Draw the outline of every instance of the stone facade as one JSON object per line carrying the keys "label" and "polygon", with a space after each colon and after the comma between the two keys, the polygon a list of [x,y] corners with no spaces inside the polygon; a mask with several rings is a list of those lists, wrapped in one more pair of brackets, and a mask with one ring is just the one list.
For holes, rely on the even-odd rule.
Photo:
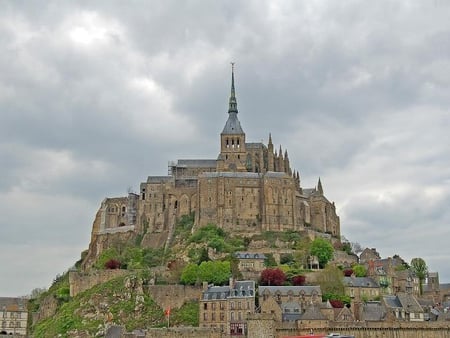
{"label": "stone facade", "polygon": [[199,322],[199,327],[219,328],[222,333],[229,335],[247,335],[247,317],[255,312],[255,281],[235,281],[231,279],[228,286],[223,286],[205,285],[200,301]]}
{"label": "stone facade", "polygon": [[234,73],[232,73],[232,85],[227,120],[220,136],[220,152],[217,159],[204,159],[182,160],[169,164],[169,174],[165,176],[149,176],[145,182],[141,183],[139,195],[131,193],[126,197],[106,198],[101,205],[92,236],[129,231],[148,236],[163,234],[166,242],[157,241],[159,245],[165,245],[173,232],[175,223],[181,216],[195,213],[195,226],[202,226],[213,223],[226,230],[247,235],[257,234],[263,231],[292,231],[315,230],[329,234],[335,238],[340,238],[340,223],[334,204],[325,197],[320,179],[316,187],[309,189],[302,188],[299,172],[291,169],[287,150],[275,149],[270,134],[267,145],[261,142],[252,143],[246,141],[246,135],[239,122],[234,85]]}
{"label": "stone facade", "polygon": [[28,319],[27,300],[22,298],[4,297],[0,297],[0,309],[1,313],[0,318],[1,326],[0,333],[17,336],[26,336],[27,332],[27,321]]}

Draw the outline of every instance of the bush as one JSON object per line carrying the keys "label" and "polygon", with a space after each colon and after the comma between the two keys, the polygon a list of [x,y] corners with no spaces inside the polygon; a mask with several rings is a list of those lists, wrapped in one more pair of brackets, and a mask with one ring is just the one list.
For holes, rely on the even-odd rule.
{"label": "bush", "polygon": [[120,269],[121,265],[121,262],[119,260],[115,259],[111,259],[104,263],[106,264],[104,265],[106,269]]}
{"label": "bush", "polygon": [[345,277],[349,277],[353,274],[353,270],[351,269],[347,269],[343,270],[343,272]]}
{"label": "bush", "polygon": [[306,277],[302,275],[299,275],[292,277],[291,281],[292,285],[297,286],[301,286],[305,285],[306,279]]}
{"label": "bush", "polygon": [[286,280],[286,276],[284,272],[280,269],[279,268],[275,268],[273,269],[269,268],[264,270],[261,273],[260,280],[260,284],[262,285],[266,285],[279,286],[283,285]]}

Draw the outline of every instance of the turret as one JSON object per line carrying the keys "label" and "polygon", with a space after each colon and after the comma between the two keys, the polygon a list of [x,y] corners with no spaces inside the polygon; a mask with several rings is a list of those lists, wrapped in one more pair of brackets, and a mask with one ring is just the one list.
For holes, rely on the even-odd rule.
{"label": "turret", "polygon": [[285,165],[283,155],[282,149],[280,144],[279,155],[279,170],[277,171],[281,172],[285,172]]}
{"label": "turret", "polygon": [[323,189],[322,184],[320,178],[319,176],[319,178],[317,187],[317,191],[322,195],[323,195]]}
{"label": "turret", "polygon": [[269,133],[268,151],[268,171],[274,171],[274,151],[271,134]]}

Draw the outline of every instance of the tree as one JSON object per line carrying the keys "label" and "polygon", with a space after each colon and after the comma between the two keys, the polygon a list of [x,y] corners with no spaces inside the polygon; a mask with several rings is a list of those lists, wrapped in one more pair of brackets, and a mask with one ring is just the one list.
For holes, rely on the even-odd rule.
{"label": "tree", "polygon": [[425,262],[422,258],[413,258],[410,265],[412,270],[416,275],[419,280],[419,287],[420,295],[422,295],[423,291],[423,281],[424,281],[426,277],[428,272],[428,268]]}
{"label": "tree", "polygon": [[330,294],[342,296],[345,294],[344,291],[343,274],[341,270],[335,266],[329,265],[318,274],[316,281],[320,286],[323,294]]}
{"label": "tree", "polygon": [[182,284],[195,285],[198,281],[199,268],[198,265],[194,263],[190,263],[182,271],[180,280]]}
{"label": "tree", "polygon": [[367,273],[367,270],[365,266],[363,265],[357,264],[352,267],[354,273],[356,277],[366,277]]}
{"label": "tree", "polygon": [[305,285],[306,279],[306,277],[302,275],[298,275],[293,277],[292,276],[291,282],[293,286],[301,286]]}
{"label": "tree", "polygon": [[286,276],[284,272],[280,269],[278,268],[270,268],[263,270],[261,273],[260,280],[260,284],[262,285],[281,286],[286,280]]}
{"label": "tree", "polygon": [[203,282],[204,281],[211,282],[217,285],[221,285],[228,281],[230,277],[231,273],[231,266],[229,261],[209,261],[203,262],[199,265],[199,280]]}
{"label": "tree", "polygon": [[320,267],[325,267],[325,266],[331,259],[333,255],[333,247],[330,242],[322,238],[315,238],[311,244],[311,248],[310,251],[311,255],[315,256],[318,258]]}

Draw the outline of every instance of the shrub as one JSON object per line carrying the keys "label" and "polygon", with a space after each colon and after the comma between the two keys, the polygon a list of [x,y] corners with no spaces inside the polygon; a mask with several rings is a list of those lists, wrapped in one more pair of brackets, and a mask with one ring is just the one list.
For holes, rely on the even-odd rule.
{"label": "shrub", "polygon": [[351,269],[345,269],[343,272],[345,277],[349,277],[353,274],[353,270]]}
{"label": "shrub", "polygon": [[261,273],[260,280],[260,284],[262,285],[266,285],[279,286],[283,285],[286,280],[286,276],[284,272],[281,269],[277,268],[271,269],[270,268],[263,270]]}
{"label": "shrub", "polygon": [[336,299],[331,299],[333,300],[329,300],[329,301],[333,308],[343,308],[344,306],[344,302],[342,300]]}
{"label": "shrub", "polygon": [[292,277],[291,281],[293,286],[301,286],[305,285],[306,279],[306,277],[302,275],[298,275],[293,277]]}
{"label": "shrub", "polygon": [[121,265],[120,261],[115,259],[111,259],[106,262],[105,263],[105,268],[108,269],[120,269]]}

